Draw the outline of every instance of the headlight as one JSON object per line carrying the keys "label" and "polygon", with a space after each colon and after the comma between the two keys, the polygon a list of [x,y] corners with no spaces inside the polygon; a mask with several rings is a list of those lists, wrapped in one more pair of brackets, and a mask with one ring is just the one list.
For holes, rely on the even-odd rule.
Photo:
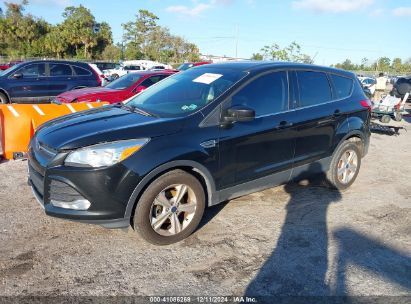
{"label": "headlight", "polygon": [[69,166],[75,166],[80,167],[84,166],[99,167],[105,167],[113,165],[125,159],[142,148],[149,140],[148,138],[142,138],[144,139],[126,140],[95,145],[79,149],[70,153],[65,160],[65,164]]}

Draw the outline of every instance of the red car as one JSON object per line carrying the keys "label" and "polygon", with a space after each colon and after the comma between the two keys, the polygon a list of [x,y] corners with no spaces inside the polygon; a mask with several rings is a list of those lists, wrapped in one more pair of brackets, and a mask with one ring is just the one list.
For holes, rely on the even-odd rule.
{"label": "red car", "polygon": [[12,61],[8,63],[0,64],[0,70],[6,70],[12,66],[22,62],[24,62],[19,60],[17,61]]}
{"label": "red car", "polygon": [[65,92],[54,98],[53,102],[58,103],[87,102],[104,102],[115,103],[123,101],[139,93],[159,81],[177,72],[174,71],[163,70],[165,71],[146,71],[131,73],[125,75],[103,87],[98,87],[78,89]]}

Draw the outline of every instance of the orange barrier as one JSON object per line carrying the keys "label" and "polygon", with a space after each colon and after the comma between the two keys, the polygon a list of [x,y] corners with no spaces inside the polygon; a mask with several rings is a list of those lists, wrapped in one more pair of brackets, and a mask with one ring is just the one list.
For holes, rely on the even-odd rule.
{"label": "orange barrier", "polygon": [[17,158],[27,151],[28,144],[36,129],[45,122],[58,117],[69,114],[98,107],[99,107],[108,103],[83,103],[63,104],[59,105],[55,104],[20,104],[0,105],[0,157],[1,155],[6,159],[10,159]]}

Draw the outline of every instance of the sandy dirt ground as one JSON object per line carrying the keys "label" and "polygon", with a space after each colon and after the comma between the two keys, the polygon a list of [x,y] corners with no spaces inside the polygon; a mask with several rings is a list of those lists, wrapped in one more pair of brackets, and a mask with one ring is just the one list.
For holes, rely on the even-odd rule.
{"label": "sandy dirt ground", "polygon": [[26,162],[20,160],[0,163],[0,295],[188,295],[331,295],[376,296],[382,295],[411,296],[411,161],[411,116],[399,124],[407,127],[409,132],[401,131],[399,137],[373,133],[369,153],[363,161],[358,179],[351,188],[344,192],[332,191],[322,187],[304,184],[291,184],[266,190],[208,209],[200,228],[186,240],[170,246],[158,247],[146,243],[132,230],[109,230],[96,226],[76,223],[48,217],[34,199],[26,183]]}

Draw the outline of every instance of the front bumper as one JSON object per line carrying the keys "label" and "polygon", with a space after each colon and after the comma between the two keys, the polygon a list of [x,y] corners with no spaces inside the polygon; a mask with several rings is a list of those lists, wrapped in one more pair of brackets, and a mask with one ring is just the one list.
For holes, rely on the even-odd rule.
{"label": "front bumper", "polygon": [[[53,160],[49,165],[44,165],[44,160],[39,153],[34,153],[31,148],[28,154],[28,182],[36,199],[44,209],[46,214],[51,216],[85,223],[96,224],[109,228],[125,228],[129,226],[130,222],[130,217],[125,216],[127,204],[132,193],[140,179],[122,164],[103,169],[66,167],[62,162],[65,157],[54,157],[58,161]],[[54,200],[69,202],[78,199],[83,199],[88,200],[91,204],[87,210],[76,210],[57,207],[50,202]]]}

